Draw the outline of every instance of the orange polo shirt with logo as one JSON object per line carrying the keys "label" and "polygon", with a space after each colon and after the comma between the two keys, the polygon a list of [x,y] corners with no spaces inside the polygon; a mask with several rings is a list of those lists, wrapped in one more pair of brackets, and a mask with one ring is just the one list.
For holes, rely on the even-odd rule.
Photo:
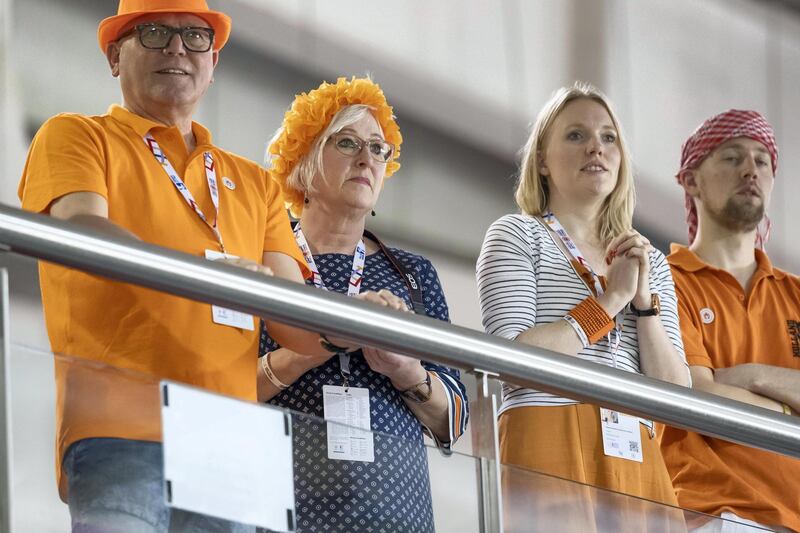
{"label": "orange polo shirt with logo", "polygon": [[[155,441],[161,439],[159,379],[175,380],[246,400],[256,400],[258,322],[249,331],[212,322],[212,306],[43,262],[40,266],[40,282],[47,329],[56,358],[57,412],[57,472],[61,483],[61,458],[71,443],[89,437],[110,437]],[[108,218],[145,241],[202,257],[206,250],[221,250],[215,234],[189,206],[143,140],[150,131],[210,222],[217,218],[208,185],[203,155],[207,151],[213,155],[219,191],[218,227],[228,253],[261,263],[264,251],[281,252],[293,257],[306,275],[307,268],[294,239],[279,188],[259,165],[213,146],[209,131],[199,124],[191,124],[197,147],[189,154],[178,128],[163,126],[113,105],[104,116],[61,114],[45,122],[32,142],[18,192],[24,209],[46,214],[54,200],[73,192],[95,192],[108,200]]]}
{"label": "orange polo shirt with logo", "polygon": [[[671,266],[679,303],[679,315],[687,363],[712,369],[730,367],[746,363],[758,363],[800,370],[800,278],[773,267],[765,254],[756,249],[757,269],[753,277],[749,296],[730,273],[707,265],[687,248],[673,244],[668,260]],[[800,460],[673,428],[667,426],[662,437],[662,449],[681,506],[715,515],[727,511],[765,525],[780,525],[800,531]]]}

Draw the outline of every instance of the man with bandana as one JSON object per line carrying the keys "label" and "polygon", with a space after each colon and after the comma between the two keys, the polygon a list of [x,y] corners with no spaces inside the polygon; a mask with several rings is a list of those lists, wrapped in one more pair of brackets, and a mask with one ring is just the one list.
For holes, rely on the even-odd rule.
{"label": "man with bandana", "polygon": [[[694,388],[793,416],[800,412],[800,278],[772,266],[763,248],[769,236],[770,222],[766,215],[777,167],[777,147],[771,125],[756,111],[729,110],[705,121],[684,144],[678,180],[685,190],[689,247],[673,244],[669,260],[678,294],[681,328]],[[800,460],[669,427],[663,434],[662,448],[681,506],[752,525],[760,525],[783,531],[800,531]],[[700,531],[740,531],[741,525],[716,521],[703,524],[689,522]]]}

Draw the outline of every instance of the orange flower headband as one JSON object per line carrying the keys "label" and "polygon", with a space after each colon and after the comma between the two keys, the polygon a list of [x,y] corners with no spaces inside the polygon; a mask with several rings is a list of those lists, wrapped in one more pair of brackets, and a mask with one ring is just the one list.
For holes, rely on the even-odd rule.
{"label": "orange flower headband", "polygon": [[324,82],[315,90],[297,95],[289,110],[285,114],[280,135],[268,148],[268,153],[272,156],[270,172],[272,177],[281,187],[287,207],[295,217],[299,217],[303,208],[304,193],[291,187],[288,183],[288,177],[303,156],[308,153],[317,137],[328,125],[336,113],[345,106],[362,104],[373,108],[372,112],[383,132],[386,141],[394,145],[395,149],[394,157],[386,166],[385,178],[390,176],[401,167],[398,161],[402,137],[392,110],[379,86],[367,78],[353,78],[349,81],[345,78],[339,78],[335,84]]}

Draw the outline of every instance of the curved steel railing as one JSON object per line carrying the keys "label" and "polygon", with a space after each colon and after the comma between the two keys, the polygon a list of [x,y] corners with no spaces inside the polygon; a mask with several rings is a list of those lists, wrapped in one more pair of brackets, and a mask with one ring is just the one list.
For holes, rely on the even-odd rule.
{"label": "curved steel railing", "polygon": [[11,251],[166,292],[255,314],[303,328],[349,338],[358,342],[408,354],[421,359],[467,369],[477,368],[494,372],[503,380],[608,407],[723,439],[800,458],[800,424],[793,418],[735,401],[592,363],[546,350],[527,346],[421,316],[398,313],[336,294],[274,278],[270,278],[142,242],[114,239],[87,228],[0,205],[0,242]]}

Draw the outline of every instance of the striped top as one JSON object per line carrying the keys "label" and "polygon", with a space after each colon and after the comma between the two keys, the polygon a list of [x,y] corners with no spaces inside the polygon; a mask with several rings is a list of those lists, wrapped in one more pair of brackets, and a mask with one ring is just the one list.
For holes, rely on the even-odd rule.
{"label": "striped top", "polygon": [[[573,267],[570,260],[558,245],[555,237],[540,219],[528,215],[515,214],[504,216],[491,225],[487,232],[477,264],[477,277],[484,328],[489,333],[512,340],[529,328],[558,321],[582,301],[593,294]],[[661,305],[661,318],[668,336],[685,364],[685,355],[679,327],[675,290],[669,267],[663,254],[654,249],[650,254],[650,291],[659,294]],[[580,351],[577,356],[585,360],[614,367],[630,372],[640,373],[639,354],[636,317],[625,310],[620,346],[615,359],[607,338]],[[578,403],[574,400],[560,397],[544,392],[504,383],[500,413],[515,407],[530,406],[557,406]]]}

